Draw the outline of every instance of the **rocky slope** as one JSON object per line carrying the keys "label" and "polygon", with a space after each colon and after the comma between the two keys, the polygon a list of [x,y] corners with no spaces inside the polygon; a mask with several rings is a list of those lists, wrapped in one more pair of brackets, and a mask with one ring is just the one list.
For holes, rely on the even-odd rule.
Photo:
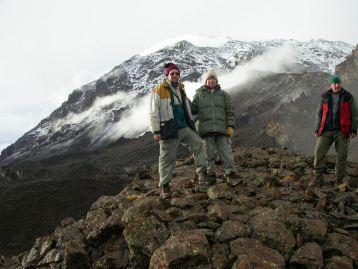
{"label": "rocky slope", "polygon": [[345,61],[341,63],[336,66],[336,73],[342,76],[343,80],[348,86],[350,88],[357,87],[358,73],[358,45],[357,45],[350,55],[347,57]]}
{"label": "rocky slope", "polygon": [[[159,148],[157,142],[153,141],[152,136],[148,134],[136,139],[121,139],[107,148],[89,153],[80,153],[63,156],[58,156],[38,161],[28,161],[9,167],[0,167],[0,252],[4,255],[15,255],[29,248],[37,237],[51,232],[63,217],[69,216],[80,218],[84,216],[93,202],[103,195],[113,195],[121,191],[130,181],[137,171],[150,166],[158,161]],[[186,156],[188,150],[181,148],[178,155],[182,157]]]}
{"label": "rocky slope", "polygon": [[[303,71],[316,72],[332,72],[337,64],[343,61],[346,56],[350,53],[353,47],[347,43],[321,40],[312,40],[305,42],[293,40],[278,40],[247,42],[231,40],[217,47],[196,46],[184,40],[157,50],[135,56],[124,62],[97,80],[73,91],[65,102],[47,118],[42,120],[37,126],[25,134],[9,147],[2,151],[0,158],[0,164],[6,164],[31,159],[41,159],[51,156],[96,149],[105,146],[121,137],[135,137],[147,130],[147,126],[141,126],[136,129],[128,131],[128,123],[123,121],[131,112],[131,108],[135,107],[150,90],[162,80],[162,67],[164,62],[172,61],[177,63],[181,68],[183,81],[197,81],[210,65],[224,72],[228,72],[246,64],[256,57],[271,51],[272,55],[266,59],[266,70],[274,72],[299,72]],[[254,68],[259,68],[258,62]]]}
{"label": "rocky slope", "polygon": [[358,203],[357,194],[358,164],[349,163],[348,178],[352,188],[338,190],[333,184],[332,161],[328,161],[325,186],[314,190],[309,196],[305,195],[304,189],[312,171],[312,158],[283,150],[259,148],[238,148],[235,152],[235,159],[243,181],[235,186],[226,184],[219,176],[216,183],[210,187],[199,185],[194,179],[194,169],[191,159],[184,159],[177,162],[174,177],[171,183],[174,197],[164,201],[159,199],[156,166],[148,170],[142,170],[124,190],[115,196],[104,196],[97,200],[84,218],[77,220],[70,218],[63,219],[53,234],[38,238],[30,250],[9,259],[2,257],[1,268],[193,268],[322,268],[358,268]]}

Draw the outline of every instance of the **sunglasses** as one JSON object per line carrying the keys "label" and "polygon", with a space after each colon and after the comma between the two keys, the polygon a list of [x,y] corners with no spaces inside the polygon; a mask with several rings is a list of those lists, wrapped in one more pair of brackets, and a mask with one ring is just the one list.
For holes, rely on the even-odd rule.
{"label": "sunglasses", "polygon": [[170,76],[174,76],[175,75],[180,76],[180,73],[178,72],[173,72],[169,73]]}

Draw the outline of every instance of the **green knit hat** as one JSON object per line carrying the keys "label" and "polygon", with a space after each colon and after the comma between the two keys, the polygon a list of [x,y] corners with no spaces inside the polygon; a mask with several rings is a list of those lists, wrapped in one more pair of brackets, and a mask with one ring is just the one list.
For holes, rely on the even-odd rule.
{"label": "green knit hat", "polygon": [[341,83],[342,82],[340,78],[341,77],[339,77],[335,75],[331,75],[329,79],[329,83],[331,84],[336,83]]}

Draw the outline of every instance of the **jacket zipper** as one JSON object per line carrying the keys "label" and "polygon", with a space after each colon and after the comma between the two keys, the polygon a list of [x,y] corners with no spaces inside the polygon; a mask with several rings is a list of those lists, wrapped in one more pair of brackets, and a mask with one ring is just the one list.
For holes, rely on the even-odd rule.
{"label": "jacket zipper", "polygon": [[216,132],[216,123],[215,114],[214,105],[213,98],[214,92],[211,93],[212,105],[213,114],[214,122],[214,129]]}

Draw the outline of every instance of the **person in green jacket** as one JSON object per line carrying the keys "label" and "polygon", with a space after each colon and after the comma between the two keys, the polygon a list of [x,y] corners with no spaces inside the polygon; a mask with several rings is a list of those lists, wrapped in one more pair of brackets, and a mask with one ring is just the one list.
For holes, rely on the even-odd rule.
{"label": "person in green jacket", "polygon": [[338,185],[343,183],[346,172],[348,149],[350,138],[356,137],[358,125],[358,110],[356,102],[352,94],[343,88],[341,79],[337,76],[333,75],[329,78],[330,89],[323,94],[317,110],[315,129],[315,135],[317,138],[314,160],[314,176],[309,184],[312,187],[319,187],[323,182],[323,174],[325,167],[325,161],[326,155],[333,143],[335,143],[335,148],[337,153],[336,166],[336,182]]}
{"label": "person in green jacket", "polygon": [[234,109],[232,103],[230,95],[227,92],[223,91],[218,83],[218,77],[214,69],[210,69],[204,76],[205,85],[201,86],[196,92],[191,105],[193,115],[197,114],[196,125],[199,135],[204,139],[207,161],[208,162],[207,169],[208,175],[215,176],[216,169],[215,166],[215,151],[217,152],[222,162],[224,173],[224,177],[229,184],[234,185],[238,183],[238,179],[236,173],[236,168],[233,160],[233,156],[231,144],[231,139],[234,133],[235,119]]}

